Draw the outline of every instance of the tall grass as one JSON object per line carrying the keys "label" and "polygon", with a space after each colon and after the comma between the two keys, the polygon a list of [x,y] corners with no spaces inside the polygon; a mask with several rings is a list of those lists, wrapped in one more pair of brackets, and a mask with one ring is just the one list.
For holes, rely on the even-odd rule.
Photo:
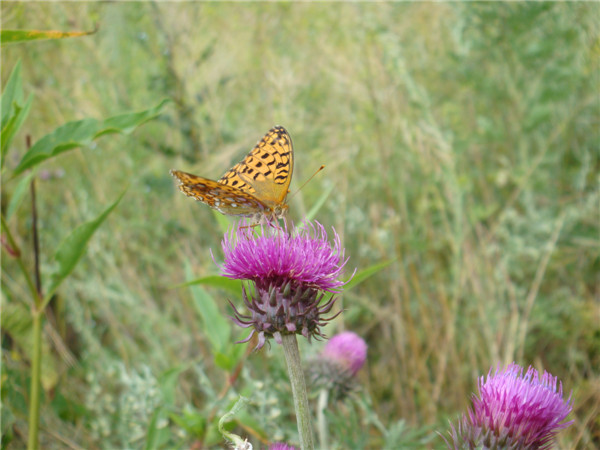
{"label": "tall grass", "polygon": [[[188,289],[173,287],[185,280],[185,263],[197,277],[216,272],[209,248],[218,256],[221,231],[212,213],[176,192],[167,171],[175,167],[216,179],[274,124],[285,125],[294,140],[296,163],[292,192],[323,163],[328,167],[291,200],[291,218],[299,221],[326,189],[334,188],[316,218],[343,236],[350,267],[364,268],[389,259],[393,264],[343,296],[344,314],[326,332],[348,328],[364,336],[369,345],[368,368],[362,375],[364,407],[342,406],[340,424],[331,432],[343,448],[398,448],[405,445],[441,447],[431,430],[443,430],[467,405],[476,380],[492,366],[513,361],[546,369],[563,380],[566,391],[573,389],[575,425],[560,435],[560,448],[600,447],[597,417],[600,404],[599,218],[599,178],[598,5],[585,3],[437,4],[232,4],[96,3],[26,4],[2,2],[2,27],[30,29],[90,29],[99,22],[99,33],[75,40],[5,47],[2,53],[2,80],[21,58],[25,91],[35,94],[35,103],[23,132],[38,138],[68,120],[110,115],[155,104],[166,95],[175,102],[162,119],[128,137],[102,138],[95,148],[78,150],[49,162],[38,196],[42,255],[70,228],[97,213],[95,205],[109,202],[129,183],[129,192],[104,228],[98,231],[72,281],[57,293],[45,332],[49,339],[42,427],[43,448],[142,448],[152,413],[161,402],[189,422],[169,422],[165,446],[191,446],[209,404],[214,415],[221,416],[231,398],[221,396],[222,372],[215,366]],[[282,351],[277,346],[249,357],[241,375],[243,389],[253,388],[254,416],[269,439],[293,439],[295,429],[282,381],[284,368],[271,355]],[[25,359],[13,336],[3,334],[3,433],[14,448],[21,448],[25,426]],[[2,255],[3,302],[17,302],[24,285],[8,257]],[[170,404],[161,388],[165,372],[181,370]],[[16,219],[27,249],[29,213],[23,203]],[[226,314],[228,294],[212,290]],[[3,182],[2,208],[15,185]],[[24,137],[15,138],[14,153],[24,152]],[[302,352],[316,352],[317,343]]]}

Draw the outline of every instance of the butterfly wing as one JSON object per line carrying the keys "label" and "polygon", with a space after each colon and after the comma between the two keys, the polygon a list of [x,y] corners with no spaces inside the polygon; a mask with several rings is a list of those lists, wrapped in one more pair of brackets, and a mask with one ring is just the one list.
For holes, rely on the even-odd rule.
{"label": "butterfly wing", "polygon": [[179,190],[188,196],[200,201],[226,215],[248,216],[252,216],[267,209],[266,205],[251,194],[232,186],[184,172],[175,170],[171,170],[171,174],[180,181]]}
{"label": "butterfly wing", "polygon": [[243,191],[258,199],[270,209],[283,208],[291,180],[293,169],[293,151],[292,140],[285,128],[277,126],[269,131],[257,144],[247,156],[223,175],[218,182],[229,187]]}

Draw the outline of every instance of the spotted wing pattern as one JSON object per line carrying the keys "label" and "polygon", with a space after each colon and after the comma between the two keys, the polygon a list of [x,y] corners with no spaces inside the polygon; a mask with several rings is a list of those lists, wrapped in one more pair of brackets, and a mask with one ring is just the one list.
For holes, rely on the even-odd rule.
{"label": "spotted wing pattern", "polygon": [[188,196],[200,201],[226,215],[251,216],[261,213],[268,208],[254,196],[236,188],[222,184],[216,181],[204,178],[189,173],[173,170],[170,173],[180,181],[179,189]]}
{"label": "spotted wing pattern", "polygon": [[257,144],[254,148],[243,160],[228,171],[219,179],[220,183],[243,190],[254,195],[267,205],[271,207],[283,204],[287,195],[293,169],[293,150],[291,138],[283,127],[277,126],[270,130]]}
{"label": "spotted wing pattern", "polygon": [[183,193],[202,202],[226,215],[280,217],[287,208],[285,201],[291,179],[293,167],[293,150],[290,136],[283,127],[278,126],[270,130],[244,159],[227,172],[217,181],[212,180],[172,169],[171,174],[178,179],[180,183],[179,188]]}

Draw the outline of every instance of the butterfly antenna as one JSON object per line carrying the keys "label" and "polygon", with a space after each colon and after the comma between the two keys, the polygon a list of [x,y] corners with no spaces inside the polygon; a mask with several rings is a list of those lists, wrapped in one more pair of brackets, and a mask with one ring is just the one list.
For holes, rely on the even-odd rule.
{"label": "butterfly antenna", "polygon": [[325,168],[325,165],[321,165],[320,168],[315,171],[312,176],[307,179],[301,186],[302,187],[298,188],[292,195],[291,194],[288,200],[292,198],[310,181],[321,171]]}

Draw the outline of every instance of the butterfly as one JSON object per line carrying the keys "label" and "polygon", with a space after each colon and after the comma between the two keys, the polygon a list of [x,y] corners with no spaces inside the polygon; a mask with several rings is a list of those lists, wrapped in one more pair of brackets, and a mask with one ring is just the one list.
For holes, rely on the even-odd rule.
{"label": "butterfly", "polygon": [[252,217],[255,222],[265,219],[269,222],[283,217],[288,208],[286,200],[293,170],[293,151],[292,140],[285,128],[276,125],[255,146],[242,161],[232,167],[217,181],[176,170],[169,172],[180,181],[179,189],[186,195],[200,201],[226,215]]}

